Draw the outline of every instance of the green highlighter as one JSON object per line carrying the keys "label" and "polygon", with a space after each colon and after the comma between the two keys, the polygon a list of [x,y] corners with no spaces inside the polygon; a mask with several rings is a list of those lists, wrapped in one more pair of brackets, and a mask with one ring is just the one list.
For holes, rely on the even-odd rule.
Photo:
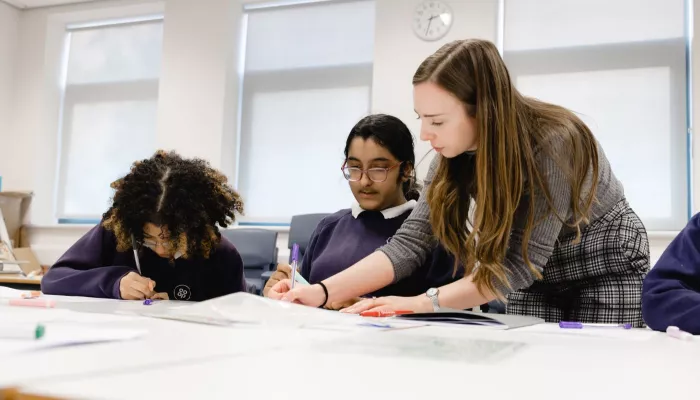
{"label": "green highlighter", "polygon": [[41,324],[38,324],[35,329],[34,334],[35,332],[35,339],[39,339],[43,337],[45,333],[45,326]]}
{"label": "green highlighter", "polygon": [[45,326],[41,324],[37,324],[36,326],[29,326],[25,325],[17,326],[4,326],[0,327],[0,339],[26,339],[36,340],[40,339],[44,336],[46,331]]}

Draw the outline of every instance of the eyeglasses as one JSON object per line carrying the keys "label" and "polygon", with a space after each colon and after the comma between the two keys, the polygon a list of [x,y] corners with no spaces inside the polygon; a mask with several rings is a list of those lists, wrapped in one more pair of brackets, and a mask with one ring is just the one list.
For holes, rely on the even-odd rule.
{"label": "eyeglasses", "polygon": [[404,162],[400,162],[388,168],[371,168],[364,170],[360,168],[356,167],[346,167],[346,161],[341,168],[343,172],[345,179],[352,182],[360,181],[365,173],[369,179],[374,182],[379,183],[386,181],[389,171],[401,165]]}
{"label": "eyeglasses", "polygon": [[153,250],[159,245],[165,249],[167,250],[171,249],[172,245],[169,241],[157,241],[149,239],[145,239],[145,240],[138,242],[138,244],[144,247],[146,247],[152,250]]}

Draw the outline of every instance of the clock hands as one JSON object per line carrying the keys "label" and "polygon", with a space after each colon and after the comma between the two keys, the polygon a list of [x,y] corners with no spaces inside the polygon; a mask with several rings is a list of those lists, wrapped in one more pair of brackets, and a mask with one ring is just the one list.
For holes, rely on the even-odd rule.
{"label": "clock hands", "polygon": [[428,35],[429,29],[433,19],[437,18],[439,16],[435,15],[431,15],[428,20],[428,24],[426,29],[426,33],[424,34]]}
{"label": "clock hands", "polygon": [[[428,35],[429,30],[433,19],[438,18],[440,17],[439,13],[438,15],[431,15],[428,19],[428,24],[426,30],[425,35]],[[444,26],[444,21],[443,24]]]}

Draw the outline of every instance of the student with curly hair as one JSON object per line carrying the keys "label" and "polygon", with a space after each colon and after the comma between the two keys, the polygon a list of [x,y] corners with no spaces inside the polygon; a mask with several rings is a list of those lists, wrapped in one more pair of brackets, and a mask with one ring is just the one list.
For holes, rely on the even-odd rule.
{"label": "student with curly hair", "polygon": [[158,151],[149,159],[135,162],[128,174],[110,185],[115,191],[112,205],[103,216],[102,221],[74,244],[51,268],[42,280],[42,292],[51,294],[111,298],[131,300],[148,299],[169,299],[199,301],[246,290],[242,260],[236,248],[220,234],[217,225],[224,228],[235,220],[235,213],[243,213],[243,204],[239,195],[228,185],[226,177],[202,159],[185,159],[173,152]]}

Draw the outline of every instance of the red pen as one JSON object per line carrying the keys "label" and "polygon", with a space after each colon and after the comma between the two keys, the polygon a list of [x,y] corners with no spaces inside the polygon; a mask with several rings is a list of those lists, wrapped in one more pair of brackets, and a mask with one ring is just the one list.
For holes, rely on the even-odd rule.
{"label": "red pen", "polygon": [[360,313],[361,316],[366,317],[392,317],[394,316],[413,313],[413,311],[407,310],[399,310],[395,311],[365,311]]}

